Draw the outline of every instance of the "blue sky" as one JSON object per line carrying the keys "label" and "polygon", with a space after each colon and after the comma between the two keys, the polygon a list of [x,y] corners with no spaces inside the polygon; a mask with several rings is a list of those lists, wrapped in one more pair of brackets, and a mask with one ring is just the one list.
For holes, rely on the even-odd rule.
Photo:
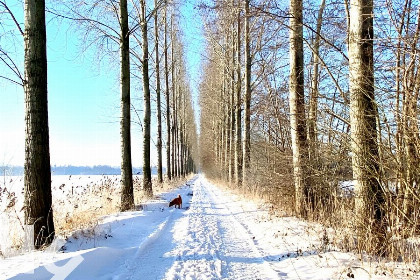
{"label": "blue sky", "polygon": [[[58,27],[54,21],[47,23],[48,63],[49,122],[50,134],[50,152],[52,165],[103,165],[120,166],[119,105],[119,81],[118,58],[112,59],[106,59],[98,64],[94,50],[89,50],[85,55],[80,55],[80,43],[65,21]],[[22,166],[24,161],[24,110],[23,89],[7,81],[0,79],[0,93],[2,102],[0,102],[0,165],[17,165]],[[181,25],[184,30],[187,64],[192,90],[197,100],[200,71],[201,51],[205,50],[201,27],[201,21],[199,16],[193,8],[193,1],[186,1],[181,10]],[[141,166],[142,158],[141,146],[142,138],[140,125],[132,124],[132,157],[134,166]],[[19,49],[23,40],[19,39],[16,44],[16,52],[14,56],[19,66],[23,65],[23,49]],[[10,4],[19,22],[23,22],[23,9],[21,4]],[[137,107],[141,105],[142,91],[132,89],[132,96]],[[0,44],[2,48],[10,47],[10,41],[5,41],[4,37],[0,37]],[[152,166],[157,163],[156,150],[152,143]],[[5,73],[5,68],[0,63],[0,73]],[[137,117],[133,114],[132,119]]]}

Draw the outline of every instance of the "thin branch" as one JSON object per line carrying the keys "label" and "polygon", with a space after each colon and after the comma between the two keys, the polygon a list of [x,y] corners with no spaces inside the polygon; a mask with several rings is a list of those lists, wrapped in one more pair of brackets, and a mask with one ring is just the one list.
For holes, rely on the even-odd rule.
{"label": "thin branch", "polygon": [[0,1],[0,4],[4,6],[7,11],[10,15],[15,24],[19,30],[20,34],[23,36],[24,36],[24,32],[23,31],[12,12],[11,11],[6,4],[5,1]]}
{"label": "thin branch", "polygon": [[[332,43],[328,40],[321,34],[319,33],[310,26],[308,25],[303,22],[300,23],[315,34],[317,34],[326,44],[330,46],[341,54],[347,61],[349,60],[347,56],[342,49]],[[284,19],[289,19],[292,17],[288,15],[280,15],[264,10],[258,6],[252,5],[252,7],[261,12],[268,15],[273,18],[275,19],[279,18]],[[287,25],[282,22],[279,22],[283,25],[290,29],[290,26]]]}
{"label": "thin branch", "polygon": [[0,49],[0,54],[1,54],[7,58],[7,60],[0,56],[0,60],[17,76],[22,83],[23,85],[23,80],[24,80],[21,73],[11,57],[4,51]]}
{"label": "thin branch", "polygon": [[20,86],[23,86],[23,83],[19,82],[14,80],[1,75],[0,74],[0,78],[3,79],[7,80],[11,82]]}
{"label": "thin branch", "polygon": [[[57,13],[51,10],[47,9],[46,8],[46,12],[47,12],[61,18],[70,20],[77,21],[87,22],[91,24],[93,23],[104,27],[110,30],[116,34],[115,38],[119,38],[119,32],[114,29],[108,25],[105,24],[99,21],[81,16],[81,15],[71,9],[69,10],[71,11],[78,16],[80,16],[80,18],[65,16]],[[114,37],[115,36],[109,35],[110,37]]]}

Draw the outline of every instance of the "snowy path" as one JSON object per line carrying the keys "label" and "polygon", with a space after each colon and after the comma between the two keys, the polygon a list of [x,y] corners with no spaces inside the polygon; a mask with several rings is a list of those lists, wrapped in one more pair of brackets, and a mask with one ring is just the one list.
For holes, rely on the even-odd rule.
{"label": "snowy path", "polygon": [[194,183],[193,188],[194,195],[188,210],[181,214],[175,215],[163,231],[160,238],[151,243],[133,262],[133,266],[122,279],[153,279],[149,277],[153,274],[155,279],[278,279],[276,274],[263,259],[253,243],[252,238],[235,218],[225,204],[222,197],[211,190],[215,187],[198,178]]}

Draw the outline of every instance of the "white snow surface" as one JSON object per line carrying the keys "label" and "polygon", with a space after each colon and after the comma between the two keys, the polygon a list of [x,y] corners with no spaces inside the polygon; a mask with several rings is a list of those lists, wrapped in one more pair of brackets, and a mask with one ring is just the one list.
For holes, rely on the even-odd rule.
{"label": "white snow surface", "polygon": [[[275,218],[268,216],[268,205],[251,202],[218,187],[208,181],[200,174],[181,187],[143,205],[142,210],[122,213],[106,216],[100,224],[92,229],[81,231],[66,240],[58,239],[45,251],[35,251],[0,260],[0,279],[105,279],[146,279],[326,279],[348,279],[351,274],[356,279],[402,279],[401,275],[405,275],[404,267],[392,271],[402,273],[392,275],[386,267],[374,262],[361,264],[356,255],[328,250],[322,236],[307,223],[292,217]],[[182,209],[168,208],[168,201],[179,194],[183,197]]]}

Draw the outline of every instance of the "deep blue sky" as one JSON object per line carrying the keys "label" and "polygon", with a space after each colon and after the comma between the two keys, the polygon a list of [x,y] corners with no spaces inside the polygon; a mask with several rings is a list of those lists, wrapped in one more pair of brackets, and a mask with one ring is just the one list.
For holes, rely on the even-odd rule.
{"label": "deep blue sky", "polygon": [[[49,21],[47,25],[49,117],[51,165],[103,165],[120,166],[119,105],[119,78],[118,61],[105,59],[101,63],[97,63],[94,50],[87,51],[84,55],[80,55],[80,42],[68,27],[68,23],[62,22],[59,27],[55,21]],[[0,108],[0,165],[17,165],[22,166],[24,161],[24,112],[23,89],[5,80],[0,79],[0,93],[1,97]],[[200,17],[193,8],[194,1],[185,1],[181,9],[181,25],[185,39],[187,66],[188,75],[196,102],[198,95],[198,87],[200,76],[200,69],[201,53],[205,48],[201,27],[202,23]],[[23,71],[23,41],[20,37],[16,42],[6,41],[4,36],[0,36],[0,47],[11,51],[14,58]],[[142,158],[141,146],[142,142],[140,125],[132,125],[132,157],[134,166],[141,166]],[[23,22],[23,9],[22,4],[16,4],[8,1],[19,22]],[[132,97],[137,100],[137,106],[141,106],[142,93],[137,89],[132,91]],[[157,164],[156,150],[152,143],[152,165]],[[4,66],[0,63],[0,73],[6,73]],[[2,33],[11,29],[7,24]],[[133,121],[137,118],[133,113]],[[16,47],[11,48],[12,42]]]}

